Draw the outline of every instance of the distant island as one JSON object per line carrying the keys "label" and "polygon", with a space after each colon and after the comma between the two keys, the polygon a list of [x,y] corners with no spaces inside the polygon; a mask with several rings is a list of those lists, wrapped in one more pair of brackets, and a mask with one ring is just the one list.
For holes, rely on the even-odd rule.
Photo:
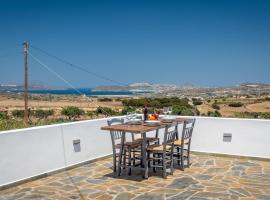
{"label": "distant island", "polygon": [[[83,94],[91,96],[92,95],[130,95],[134,94],[137,95],[141,95],[151,97],[162,97],[199,98],[203,99],[211,97],[232,97],[237,96],[256,95],[254,96],[269,94],[270,92],[270,84],[246,82],[235,86],[219,87],[205,87],[189,85],[183,85],[161,84],[139,83],[135,83],[124,86],[99,86],[95,88],[77,88]],[[29,84],[29,89],[30,93],[45,94],[78,94],[78,92],[71,88],[65,88],[49,87],[43,84],[39,83]],[[23,85],[9,84],[0,84],[0,92],[23,92],[24,88]]]}
{"label": "distant island", "polygon": [[[59,87],[51,87],[47,86],[44,84],[36,82],[29,84],[28,89],[31,90],[63,90],[67,88]],[[0,83],[0,92],[8,92],[24,90],[24,85],[20,84],[6,84],[2,83],[1,85]]]}
{"label": "distant island", "polygon": [[161,84],[137,83],[131,84],[125,87],[121,86],[105,86],[97,87],[93,90],[98,91],[122,91],[137,92],[145,94],[146,96],[173,97],[171,96],[182,97],[195,97],[200,98],[217,97],[221,96],[230,97],[242,95],[261,95],[270,93],[270,84],[245,82],[235,86],[219,87],[205,87],[189,85],[181,85]]}

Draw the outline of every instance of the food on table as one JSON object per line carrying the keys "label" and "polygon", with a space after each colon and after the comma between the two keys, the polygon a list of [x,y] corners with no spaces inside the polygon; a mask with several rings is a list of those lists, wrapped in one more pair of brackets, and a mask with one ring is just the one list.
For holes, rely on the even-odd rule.
{"label": "food on table", "polygon": [[149,114],[148,119],[149,120],[157,120],[159,117],[159,115],[157,114]]}

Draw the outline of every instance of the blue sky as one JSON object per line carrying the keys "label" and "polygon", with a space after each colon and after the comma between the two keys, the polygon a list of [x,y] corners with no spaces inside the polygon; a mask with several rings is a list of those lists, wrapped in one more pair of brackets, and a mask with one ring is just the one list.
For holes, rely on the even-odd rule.
{"label": "blue sky", "polygon": [[[187,83],[204,86],[220,86],[233,85],[248,81],[270,83],[270,1],[229,0],[207,1],[200,0],[172,1],[105,1],[1,1],[0,12],[0,83],[23,83],[23,67],[22,42],[28,40],[33,45],[89,70],[125,84],[136,82],[183,84]],[[112,83],[68,67],[62,63],[55,60],[30,47],[29,51],[44,63],[55,70],[76,87],[93,87],[99,85],[114,85]],[[67,86],[63,82],[37,64],[33,59],[29,58],[29,81],[39,81],[51,86]]]}

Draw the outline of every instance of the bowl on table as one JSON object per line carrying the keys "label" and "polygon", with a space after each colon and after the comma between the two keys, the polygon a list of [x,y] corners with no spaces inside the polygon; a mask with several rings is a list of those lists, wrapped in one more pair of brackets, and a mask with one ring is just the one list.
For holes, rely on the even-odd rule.
{"label": "bowl on table", "polygon": [[161,116],[161,121],[164,123],[170,123],[176,120],[176,117],[174,116],[163,116],[162,118]]}
{"label": "bowl on table", "polygon": [[151,126],[159,126],[161,123],[161,121],[157,120],[146,120],[144,123],[144,125]]}

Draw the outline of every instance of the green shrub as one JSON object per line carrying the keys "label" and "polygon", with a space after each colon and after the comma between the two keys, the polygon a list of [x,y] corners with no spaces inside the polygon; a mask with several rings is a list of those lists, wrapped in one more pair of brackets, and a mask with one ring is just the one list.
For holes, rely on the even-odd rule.
{"label": "green shrub", "polygon": [[129,112],[134,112],[136,109],[134,107],[130,106],[126,106],[122,109],[121,114],[124,115],[125,115]]}
{"label": "green shrub", "polygon": [[261,119],[270,119],[270,112],[237,112],[236,114],[235,112],[235,117],[242,118],[253,118],[258,119],[256,118]]}
{"label": "green shrub", "polygon": [[229,103],[228,106],[233,107],[242,107],[243,105],[243,103],[239,102],[231,102],[233,103]]}
{"label": "green shrub", "polygon": [[270,112],[263,112],[265,113],[261,113],[261,118],[266,119],[270,119]]}
{"label": "green shrub", "polygon": [[172,106],[172,114],[175,115],[180,115],[191,116],[195,116],[193,115],[197,114],[197,110],[193,108],[188,108],[184,106]]}
{"label": "green shrub", "polygon": [[212,104],[212,108],[218,110],[220,110],[220,106],[216,103],[218,102],[216,102]]}
{"label": "green shrub", "polygon": [[[12,112],[12,116],[16,118],[23,118],[24,116],[24,110],[13,110]],[[28,109],[28,116],[29,118],[31,114],[31,110],[29,109]]]}
{"label": "green shrub", "polygon": [[73,106],[67,106],[69,107],[62,108],[61,114],[67,116],[69,120],[74,120],[84,114],[84,110],[81,109],[77,107]]}
{"label": "green shrub", "polygon": [[198,106],[196,105],[201,105],[203,103],[200,99],[192,98],[193,105]]}
{"label": "green shrub", "polygon": [[16,120],[12,119],[7,119],[9,120],[0,120],[0,131],[15,129],[23,128],[27,127],[23,122],[23,121]]}
{"label": "green shrub", "polygon": [[42,120],[38,121],[35,125],[38,126],[48,125],[52,124],[56,124],[61,123],[70,122],[70,120],[61,118],[57,118],[59,119],[50,119]]}
{"label": "green shrub", "polygon": [[40,119],[46,119],[50,116],[54,114],[54,111],[52,110],[34,110],[33,113],[34,116]]}
{"label": "green shrub", "polygon": [[24,110],[13,110],[12,112],[12,116],[18,118],[23,118],[24,116]]}
{"label": "green shrub", "polygon": [[89,116],[92,120],[96,114],[94,111],[88,111],[87,110],[86,115]]}
{"label": "green shrub", "polygon": [[208,111],[207,115],[211,117],[221,117],[221,113],[219,111],[215,110],[214,112],[210,111]]}
{"label": "green shrub", "polygon": [[117,112],[110,108],[106,107],[98,107],[95,112],[97,115],[102,114],[108,116],[117,115]]}
{"label": "green shrub", "polygon": [[122,102],[122,98],[116,98],[115,101],[118,102]]}
{"label": "green shrub", "polygon": [[103,98],[98,98],[98,101],[101,102],[112,102],[113,100],[113,99],[105,97]]}
{"label": "green shrub", "polygon": [[188,108],[192,108],[192,106],[188,104],[188,99],[184,98],[185,99],[180,99],[176,97],[171,97],[173,98],[149,98],[131,99],[124,99],[122,102],[124,106],[131,106],[136,108],[139,107],[143,107],[146,105],[149,107],[158,108],[169,107],[175,105],[180,106],[184,106]]}
{"label": "green shrub", "polygon": [[8,116],[7,111],[0,111],[0,120],[8,119]]}
{"label": "green shrub", "polygon": [[181,115],[186,116],[194,116],[195,115],[193,111],[190,109],[184,109],[181,111]]}

